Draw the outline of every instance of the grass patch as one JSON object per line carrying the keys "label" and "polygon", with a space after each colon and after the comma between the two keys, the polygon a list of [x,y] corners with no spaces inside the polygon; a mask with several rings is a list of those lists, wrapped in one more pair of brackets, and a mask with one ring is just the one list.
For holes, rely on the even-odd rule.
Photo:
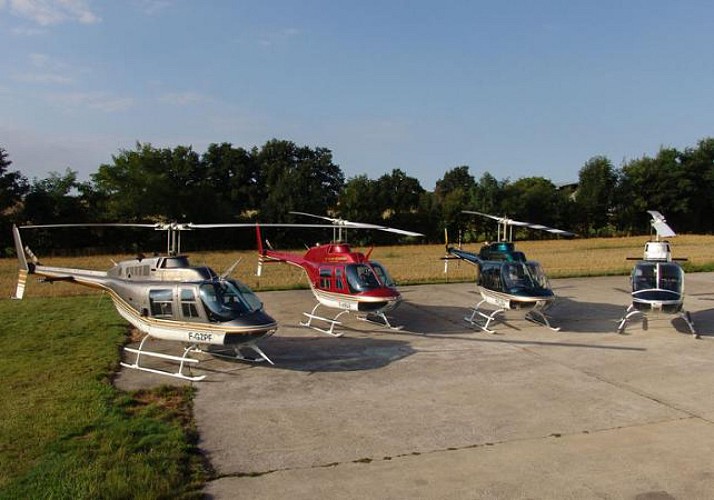
{"label": "grass patch", "polygon": [[197,436],[191,415],[194,389],[190,387],[163,387],[150,391],[126,393],[113,388],[110,378],[117,368],[120,347],[125,339],[127,327],[117,316],[109,300],[99,302],[96,296],[75,298],[29,299],[21,301],[0,300],[0,314],[4,319],[0,339],[0,398],[3,402],[0,412],[0,498],[136,498],[199,497],[201,487],[210,473],[196,449]]}

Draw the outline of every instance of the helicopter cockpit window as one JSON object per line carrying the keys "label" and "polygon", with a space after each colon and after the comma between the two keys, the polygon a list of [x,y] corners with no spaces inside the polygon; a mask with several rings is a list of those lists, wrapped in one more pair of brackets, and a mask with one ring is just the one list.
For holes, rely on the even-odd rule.
{"label": "helicopter cockpit window", "polygon": [[372,261],[371,264],[376,274],[382,283],[386,286],[392,288],[396,288],[396,284],[387,271],[380,263]]}
{"label": "helicopter cockpit window", "polygon": [[255,294],[247,287],[241,283],[231,280],[221,280],[202,284],[199,289],[199,295],[209,314],[210,319],[217,321],[228,321],[256,311],[262,308],[262,304]]}
{"label": "helicopter cockpit window", "polygon": [[349,288],[352,293],[366,291],[378,288],[381,286],[372,268],[364,264],[350,264],[346,266],[346,275]]}

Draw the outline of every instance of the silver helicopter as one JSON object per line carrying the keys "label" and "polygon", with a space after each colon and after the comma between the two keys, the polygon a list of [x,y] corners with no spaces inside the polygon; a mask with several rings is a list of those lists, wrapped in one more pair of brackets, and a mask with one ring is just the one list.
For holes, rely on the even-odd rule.
{"label": "silver helicopter", "polygon": [[[212,347],[208,354],[246,361],[265,361],[274,364],[257,345],[257,341],[270,336],[277,330],[277,322],[265,312],[261,301],[244,283],[228,277],[238,262],[220,276],[208,266],[190,266],[188,256],[180,254],[180,232],[214,225],[160,223],[156,224],[85,224],[81,226],[107,226],[146,227],[167,232],[167,255],[148,257],[141,256],[117,263],[106,271],[46,266],[41,264],[30,248],[23,246],[20,230],[79,226],[75,224],[13,226],[13,235],[19,263],[19,276],[14,298],[22,300],[28,275],[38,275],[46,282],[63,281],[104,291],[110,296],[119,315],[144,334],[137,349],[125,347],[123,351],[135,356],[133,363],[121,362],[123,367],[194,381],[202,380],[206,375],[194,376],[184,373],[184,368],[199,361],[188,354]],[[148,350],[145,343],[150,337],[185,343],[183,355],[174,355]],[[141,365],[144,357],[159,358],[179,363],[178,370],[172,372]],[[259,357],[248,357],[243,354],[244,349],[251,351]]]}

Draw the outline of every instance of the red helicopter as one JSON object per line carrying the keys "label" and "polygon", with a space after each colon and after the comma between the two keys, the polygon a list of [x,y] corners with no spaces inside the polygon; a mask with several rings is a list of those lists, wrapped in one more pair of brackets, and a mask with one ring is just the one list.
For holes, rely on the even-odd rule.
{"label": "red helicopter", "polygon": [[[283,262],[302,268],[306,273],[313,293],[318,302],[310,312],[303,313],[307,318],[307,322],[300,322],[301,326],[308,327],[339,338],[343,333],[334,331],[335,325],[342,325],[338,318],[351,311],[365,314],[357,316],[362,320],[374,322],[395,330],[403,328],[392,326],[385,314],[396,308],[402,299],[394,281],[390,276],[385,267],[376,261],[370,261],[371,249],[365,254],[353,251],[350,246],[342,240],[342,231],[346,228],[375,229],[412,237],[423,236],[422,234],[378,225],[354,222],[299,212],[290,212],[294,214],[308,216],[330,221],[333,228],[333,241],[327,244],[318,244],[310,249],[303,255],[277,251],[263,246],[259,225],[256,226],[259,258],[258,276],[262,273],[262,263]],[[317,310],[321,305],[329,308],[341,310],[338,314],[332,318],[316,315]],[[321,328],[314,325],[313,320],[329,324],[329,328]],[[296,223],[296,227],[306,227]]]}

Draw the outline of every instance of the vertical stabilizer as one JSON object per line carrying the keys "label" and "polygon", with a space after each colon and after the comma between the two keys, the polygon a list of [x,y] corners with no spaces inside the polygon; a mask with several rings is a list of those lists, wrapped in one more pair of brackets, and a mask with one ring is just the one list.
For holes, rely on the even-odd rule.
{"label": "vertical stabilizer", "polygon": [[23,298],[27,277],[29,272],[29,268],[25,252],[23,247],[19,229],[16,225],[13,225],[13,236],[17,255],[19,263],[18,279],[15,293],[12,298],[19,300]]}
{"label": "vertical stabilizer", "polygon": [[255,274],[259,277],[262,275],[263,257],[265,253],[263,247],[262,237],[260,227],[256,222],[256,233],[258,253],[259,253],[258,260],[258,266]]}

